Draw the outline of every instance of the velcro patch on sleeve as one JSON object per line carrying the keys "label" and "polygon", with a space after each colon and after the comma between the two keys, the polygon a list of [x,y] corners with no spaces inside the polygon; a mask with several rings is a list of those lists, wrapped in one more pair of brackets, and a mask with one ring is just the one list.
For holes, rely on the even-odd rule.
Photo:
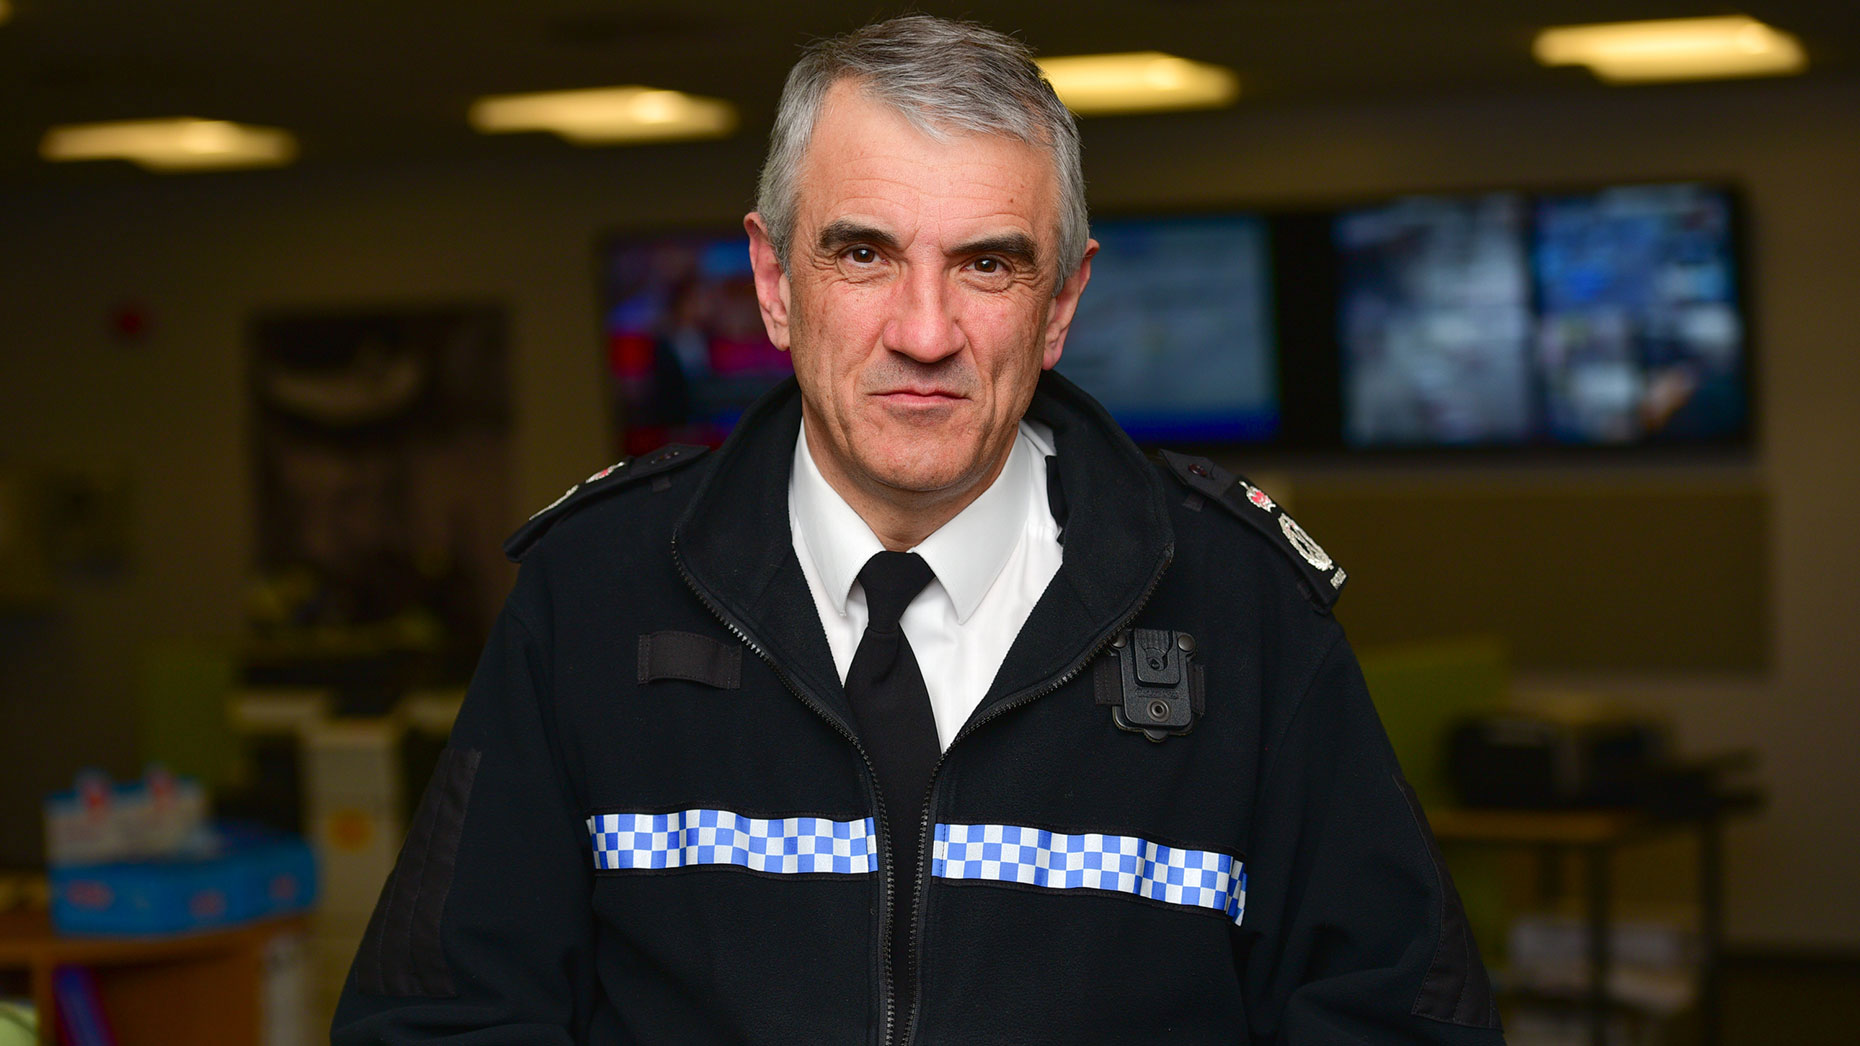
{"label": "velcro patch on sleeve", "polygon": [[1438,906],[1439,929],[1434,954],[1412,1007],[1413,1014],[1445,1023],[1481,1028],[1498,1028],[1500,1022],[1492,985],[1480,957],[1465,911],[1439,848],[1427,824],[1418,798],[1406,780],[1397,775],[1394,782],[1408,805],[1416,828],[1423,840],[1435,874]]}
{"label": "velcro patch on sleeve", "polygon": [[441,943],[441,919],[453,877],[460,836],[481,753],[474,749],[449,747],[443,751],[412,822],[398,858],[373,913],[356,958],[355,973],[359,989],[372,995],[411,997],[451,997],[456,993]]}

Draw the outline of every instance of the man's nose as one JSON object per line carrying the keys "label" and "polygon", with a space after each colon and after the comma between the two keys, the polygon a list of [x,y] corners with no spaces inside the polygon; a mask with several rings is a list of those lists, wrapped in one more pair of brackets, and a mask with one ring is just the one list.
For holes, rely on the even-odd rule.
{"label": "man's nose", "polygon": [[965,341],[956,314],[956,299],[940,272],[915,268],[896,285],[891,304],[892,312],[883,330],[883,343],[886,348],[925,363],[935,362],[960,351]]}

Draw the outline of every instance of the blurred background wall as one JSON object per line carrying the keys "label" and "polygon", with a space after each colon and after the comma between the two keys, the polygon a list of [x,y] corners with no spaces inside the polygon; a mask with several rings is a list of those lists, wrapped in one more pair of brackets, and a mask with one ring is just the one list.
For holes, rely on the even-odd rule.
{"label": "blurred background wall", "polygon": [[[1733,181],[1746,191],[1759,431],[1754,452],[1692,461],[1395,462],[1261,455],[1228,463],[1285,480],[1307,526],[1354,576],[1338,613],[1358,643],[1417,637],[1402,608],[1423,603],[1485,608],[1511,630],[1524,685],[1598,692],[1670,716],[1685,749],[1756,748],[1770,807],[1730,829],[1729,936],[1740,946],[1860,950],[1860,764],[1851,753],[1860,729],[1860,541],[1860,353],[1854,350],[1860,283],[1860,83],[1829,77],[1569,92],[1433,89],[1277,98],[1210,113],[1085,121],[1090,202],[1100,210],[1319,203],[1392,192],[1705,177]],[[721,142],[592,150],[551,147],[444,157],[346,157],[274,171],[163,178],[129,170],[10,171],[0,186],[0,452],[6,461],[127,483],[128,550],[117,568],[61,572],[47,601],[0,619],[0,864],[35,858],[39,797],[86,764],[127,776],[140,769],[133,699],[141,651],[158,642],[236,643],[241,632],[254,540],[246,375],[248,320],[259,310],[479,300],[507,309],[513,391],[512,525],[610,458],[593,255],[599,236],[620,229],[735,222],[749,206],[766,124]],[[1672,570],[1721,586],[1744,608],[1729,657],[1697,656],[1659,622],[1695,609],[1672,602]],[[134,337],[112,322],[126,304],[147,319]],[[1492,533],[1484,521],[1524,521],[1528,534]],[[1591,571],[1596,554],[1625,568]]]}

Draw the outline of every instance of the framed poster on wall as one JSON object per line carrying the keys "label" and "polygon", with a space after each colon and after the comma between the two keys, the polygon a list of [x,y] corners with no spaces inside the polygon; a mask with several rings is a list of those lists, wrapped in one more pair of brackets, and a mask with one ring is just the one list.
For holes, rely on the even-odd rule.
{"label": "framed poster on wall", "polygon": [[312,660],[348,650],[363,658],[387,649],[419,653],[429,675],[461,679],[468,674],[513,575],[499,548],[508,521],[510,403],[505,314],[492,305],[265,312],[251,322],[249,370],[258,580],[249,611],[255,636],[275,651],[297,649]]}

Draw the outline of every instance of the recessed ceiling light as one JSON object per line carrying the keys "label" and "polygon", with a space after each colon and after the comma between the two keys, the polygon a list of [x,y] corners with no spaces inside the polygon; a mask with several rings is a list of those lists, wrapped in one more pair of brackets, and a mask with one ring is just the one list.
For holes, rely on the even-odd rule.
{"label": "recessed ceiling light", "polygon": [[727,101],[636,85],[488,97],[475,101],[468,116],[473,127],[484,133],[547,131],[579,144],[601,144],[717,138],[729,135],[737,125],[736,109]]}
{"label": "recessed ceiling light", "polygon": [[153,171],[168,172],[279,166],[289,163],[296,155],[296,140],[285,130],[189,117],[57,126],[48,131],[41,142],[41,156],[50,161],[124,159]]}
{"label": "recessed ceiling light", "polygon": [[1586,64],[1604,82],[1622,83],[1796,74],[1806,69],[1806,58],[1797,38],[1744,15],[1568,26],[1542,30],[1532,48],[1539,62],[1546,65]]}
{"label": "recessed ceiling light", "polygon": [[1222,107],[1231,104],[1239,95],[1239,79],[1230,69],[1158,52],[1140,52],[1052,57],[1039,60],[1040,67],[1063,103],[1078,115],[1092,115]]}

